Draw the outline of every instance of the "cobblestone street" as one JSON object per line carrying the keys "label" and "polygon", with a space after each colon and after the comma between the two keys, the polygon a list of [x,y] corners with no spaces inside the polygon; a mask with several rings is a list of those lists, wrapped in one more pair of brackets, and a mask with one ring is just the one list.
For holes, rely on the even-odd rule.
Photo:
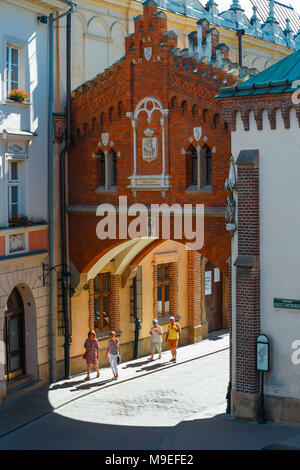
{"label": "cobblestone street", "polygon": [[100,390],[78,399],[30,425],[0,440],[0,449],[107,449],[155,449],[159,448],[168,431],[186,418],[192,419],[194,415],[225,400],[228,378],[228,350],[220,352],[144,376],[106,389]]}

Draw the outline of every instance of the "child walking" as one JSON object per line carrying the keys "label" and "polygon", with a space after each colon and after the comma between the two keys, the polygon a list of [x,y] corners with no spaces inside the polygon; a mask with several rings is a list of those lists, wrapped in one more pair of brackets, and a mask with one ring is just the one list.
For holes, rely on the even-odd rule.
{"label": "child walking", "polygon": [[84,347],[84,348],[86,348],[87,359],[86,357],[87,369],[87,375],[85,379],[86,380],[90,380],[90,375],[92,363],[95,368],[97,373],[97,377],[99,377],[100,373],[98,364],[99,360],[99,347],[95,331],[89,331],[88,336],[89,337],[85,340]]}

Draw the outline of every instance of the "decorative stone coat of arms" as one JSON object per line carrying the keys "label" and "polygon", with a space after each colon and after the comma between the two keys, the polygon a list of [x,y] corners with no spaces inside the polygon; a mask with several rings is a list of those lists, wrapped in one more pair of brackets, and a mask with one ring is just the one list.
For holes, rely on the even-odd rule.
{"label": "decorative stone coat of arms", "polygon": [[147,128],[144,132],[145,138],[143,138],[142,146],[143,150],[143,159],[149,163],[153,161],[157,158],[157,138],[153,136],[155,132],[152,128]]}
{"label": "decorative stone coat of arms", "polygon": [[200,127],[195,127],[193,130],[194,137],[197,142],[200,140],[202,133],[202,128]]}
{"label": "decorative stone coat of arms", "polygon": [[147,61],[149,61],[151,59],[152,55],[152,47],[145,47],[144,50],[144,55]]}
{"label": "decorative stone coat of arms", "polygon": [[23,233],[19,233],[17,234],[13,234],[9,236],[9,252],[12,253],[25,250],[25,234]]}
{"label": "decorative stone coat of arms", "polygon": [[101,136],[101,138],[103,146],[107,146],[109,139],[109,134],[107,133],[102,133]]}

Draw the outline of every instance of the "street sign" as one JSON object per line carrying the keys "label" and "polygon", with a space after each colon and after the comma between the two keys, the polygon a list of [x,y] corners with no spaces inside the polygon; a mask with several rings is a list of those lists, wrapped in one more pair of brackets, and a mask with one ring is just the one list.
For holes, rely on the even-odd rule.
{"label": "street sign", "polygon": [[274,298],[274,307],[278,308],[295,309],[300,309],[300,300],[287,299],[281,298]]}
{"label": "street sign", "polygon": [[258,336],[256,341],[257,345],[257,370],[264,371],[269,371],[269,340],[266,335],[262,334]]}

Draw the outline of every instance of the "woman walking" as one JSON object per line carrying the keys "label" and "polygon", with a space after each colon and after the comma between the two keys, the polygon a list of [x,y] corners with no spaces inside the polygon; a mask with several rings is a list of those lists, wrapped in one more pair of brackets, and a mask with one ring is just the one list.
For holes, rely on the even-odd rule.
{"label": "woman walking", "polygon": [[99,345],[97,340],[95,331],[89,331],[88,336],[89,337],[85,340],[84,347],[86,351],[87,375],[85,379],[86,380],[90,380],[91,365],[93,364],[97,372],[97,377],[99,377],[100,373],[98,364],[99,360]]}
{"label": "woman walking", "polygon": [[118,355],[119,347],[119,341],[115,336],[115,332],[111,330],[110,335],[110,339],[108,340],[108,344],[106,352],[105,359],[108,356],[114,377],[112,378],[117,379],[118,377],[118,371],[117,367],[118,359],[119,353]]}
{"label": "woman walking", "polygon": [[163,332],[162,328],[158,325],[158,323],[157,319],[153,319],[153,324],[149,332],[151,336],[150,335],[151,341],[150,339],[151,349],[151,355],[150,360],[153,361],[154,359],[154,354],[157,348],[159,355],[158,359],[161,359],[162,347],[162,340]]}

